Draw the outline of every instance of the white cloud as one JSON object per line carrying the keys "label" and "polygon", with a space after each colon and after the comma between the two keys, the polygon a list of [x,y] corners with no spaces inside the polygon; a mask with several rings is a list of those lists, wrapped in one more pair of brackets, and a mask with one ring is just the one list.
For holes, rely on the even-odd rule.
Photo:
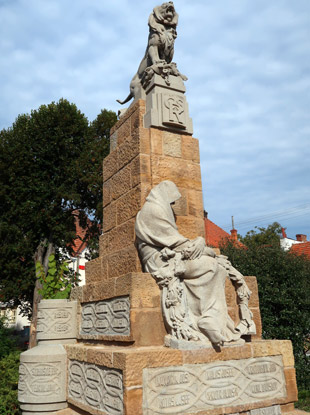
{"label": "white cloud", "polygon": [[[231,214],[245,218],[297,205],[299,200],[310,201],[309,184],[309,149],[310,31],[309,27],[310,5],[309,0],[279,0],[273,1],[221,0],[214,2],[177,0],[175,4],[180,17],[176,44],[175,59],[181,72],[188,76],[187,97],[194,124],[194,135],[200,139],[201,162],[205,202],[210,218],[220,225],[229,222]],[[1,100],[0,105],[0,129],[11,125],[17,115],[64,97],[75,103],[92,121],[103,107],[116,110],[120,107],[114,100],[127,97],[130,82],[144,53],[148,35],[147,18],[156,2],[145,0],[120,0],[109,2],[98,0],[55,0],[48,2],[41,0],[0,1],[0,51],[2,58],[0,73]],[[287,233],[310,233],[310,217],[303,216],[291,220]]]}

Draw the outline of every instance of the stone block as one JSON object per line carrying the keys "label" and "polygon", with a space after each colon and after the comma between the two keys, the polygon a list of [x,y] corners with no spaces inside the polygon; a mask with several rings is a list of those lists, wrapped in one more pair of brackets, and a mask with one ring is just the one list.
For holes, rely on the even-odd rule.
{"label": "stone block", "polygon": [[118,141],[117,138],[117,131],[115,132],[114,133],[110,135],[110,153],[116,149]]}
{"label": "stone block", "polygon": [[142,377],[142,372],[144,368],[175,366],[182,364],[182,353],[178,350],[161,347],[151,347],[147,348],[127,349],[113,352],[113,366],[123,371],[124,387],[130,388],[128,387],[142,386],[143,382]]}
{"label": "stone block", "polygon": [[110,414],[112,410],[114,414],[123,415],[123,388],[122,373],[115,369],[74,360],[70,360],[68,372],[68,401],[84,410],[95,411],[90,413],[99,414]]}
{"label": "stone block", "polygon": [[130,118],[131,122],[131,130],[132,132],[136,130],[138,128],[143,127],[143,119],[145,112],[145,102],[146,101],[142,100],[139,102],[141,103],[135,110],[132,114]]}
{"label": "stone block", "polygon": [[107,206],[111,201],[110,184],[110,180],[105,181],[103,185],[103,207]]}
{"label": "stone block", "polygon": [[39,344],[44,342],[61,344],[62,343],[75,343],[77,334],[77,302],[64,299],[48,299],[46,300],[41,300],[38,305],[37,328],[37,340]]}
{"label": "stone block", "polygon": [[23,413],[32,414],[56,411],[67,407],[66,396],[66,352],[63,346],[59,344],[44,344],[35,347],[22,353],[20,357],[18,392],[18,400]]}
{"label": "stone block", "polygon": [[119,296],[130,295],[130,305],[131,309],[155,308],[159,309],[160,305],[160,290],[157,284],[150,274],[140,272],[142,273],[133,273],[124,275],[119,277],[115,279],[115,296]]}
{"label": "stone block", "polygon": [[106,156],[103,161],[103,180],[104,182],[114,175],[118,170],[118,153],[117,151],[113,151],[113,152]]}
{"label": "stone block", "polygon": [[102,366],[106,366],[110,368],[113,367],[113,352],[110,350],[106,350],[99,345],[97,346],[90,347],[86,350],[87,362],[97,365]]}
{"label": "stone block", "polygon": [[121,144],[131,136],[131,121],[129,117],[127,120],[123,122],[117,130],[117,145],[119,145]]}
{"label": "stone block", "polygon": [[182,158],[186,160],[193,161],[194,149],[193,142],[193,138],[190,136],[186,135],[182,135]]}
{"label": "stone block", "polygon": [[199,144],[199,140],[195,138],[193,138],[193,161],[197,163],[200,163],[200,159]]}
{"label": "stone block", "polygon": [[169,130],[180,131],[183,133],[193,134],[192,121],[188,113],[188,106],[184,95],[185,87],[181,78],[173,76],[170,77],[170,86],[167,85],[161,76],[155,74],[155,75],[148,86],[146,92],[146,113],[144,117],[144,125],[146,128],[153,127],[160,127]]}
{"label": "stone block", "polygon": [[141,387],[140,387],[132,389],[130,388],[125,388],[124,393],[124,405],[126,409],[126,415],[142,415],[142,399],[143,391]]}
{"label": "stone block", "polygon": [[118,158],[119,168],[120,169],[127,165],[129,163],[138,155],[139,155],[139,137],[140,136],[136,135],[132,137],[131,137],[123,142],[118,148],[117,150],[118,154]]}
{"label": "stone block", "polygon": [[134,132],[133,135],[133,139],[138,140],[139,146],[139,153],[142,154],[151,154],[150,134],[150,129],[140,128]]}
{"label": "stone block", "polygon": [[127,165],[116,173],[110,180],[110,187],[109,185],[110,191],[111,199],[115,200],[130,190],[131,186],[131,169],[130,165]]}
{"label": "stone block", "polygon": [[131,310],[130,316],[132,332],[132,336],[135,342],[135,346],[151,346],[163,345],[164,341],[164,336],[167,334],[164,325],[160,307],[159,308],[145,309],[135,309]]}
{"label": "stone block", "polygon": [[252,357],[252,352],[251,343],[246,343],[242,346],[223,347],[217,350],[212,347],[207,348],[203,349],[193,350],[183,350],[183,363],[190,364],[212,362],[220,361],[233,360],[246,359]]}
{"label": "stone block", "polygon": [[155,128],[151,128],[150,131],[150,135],[151,153],[153,154],[162,155],[163,153],[163,131]]}
{"label": "stone block", "polygon": [[[109,236],[110,232],[107,232],[99,236],[99,256],[101,257],[107,254],[109,250]],[[101,268],[101,265],[100,266]]]}
{"label": "stone block", "polygon": [[111,278],[126,274],[132,272],[137,272],[141,271],[141,266],[137,251],[134,245],[127,248],[127,247],[121,250],[114,254],[110,254],[108,257],[108,274],[109,278]]}
{"label": "stone block", "polygon": [[66,345],[65,347],[67,354],[67,358],[71,360],[86,361],[87,361],[87,353],[88,349],[84,344],[80,343],[73,346],[71,345]]}
{"label": "stone block", "polygon": [[131,188],[132,188],[141,183],[151,183],[151,171],[150,156],[146,154],[142,154],[138,156],[130,163],[131,171]]}
{"label": "stone block", "polygon": [[134,229],[135,223],[135,219],[133,218],[112,229],[109,233],[109,239],[108,252],[111,253],[122,250],[124,247],[128,247],[133,245],[135,240],[135,233]]}
{"label": "stone block", "polygon": [[253,314],[253,319],[255,323],[256,327],[256,335],[254,335],[253,334],[252,339],[261,339],[262,335],[262,323],[261,318],[260,311],[258,307],[250,307],[250,309]]}
{"label": "stone block", "polygon": [[[116,201],[116,207],[117,225],[122,224],[132,218],[135,218],[138,212],[142,208],[141,201],[141,184],[125,194]],[[116,224],[114,222],[114,227]]]}
{"label": "stone block", "polygon": [[287,393],[286,403],[287,402],[296,402],[298,399],[298,392],[296,380],[296,375],[295,368],[287,368],[284,370]]}
{"label": "stone block", "polygon": [[83,291],[82,302],[85,303],[102,300],[116,296],[115,291],[115,283],[113,279],[109,279],[107,280],[99,281],[92,283],[87,284],[83,287]]}
{"label": "stone block", "polygon": [[133,102],[127,110],[120,118],[117,122],[111,129],[110,131],[110,135],[114,134],[114,132],[118,130],[129,118],[132,118],[137,119],[135,114],[139,114],[139,119],[143,120],[142,119],[142,118],[145,112],[145,100],[140,100]]}
{"label": "stone block", "polygon": [[122,297],[118,297],[92,302],[87,302],[82,304],[82,312],[81,325],[79,329],[79,334],[83,336],[94,336],[92,335],[98,336],[102,335],[109,336],[117,336],[121,337],[130,335],[130,307],[129,296]]}
{"label": "stone block", "polygon": [[116,202],[112,202],[103,209],[103,231],[106,232],[116,226]]}
{"label": "stone block", "polygon": [[177,216],[176,225],[177,223],[178,230],[180,234],[190,239],[194,239],[198,236],[200,236],[204,237],[204,228],[203,219],[199,219],[192,216]]}
{"label": "stone block", "polygon": [[85,262],[85,272],[86,278],[86,282],[87,284],[90,279],[100,279],[101,275],[101,257]]}
{"label": "stone block", "polygon": [[247,284],[252,293],[249,302],[249,307],[256,308],[254,307],[259,307],[259,298],[258,291],[257,278],[254,276],[247,276],[246,278],[245,276],[246,282]]}
{"label": "stone block", "polygon": [[182,155],[182,140],[181,135],[166,131],[163,131],[163,155],[168,156],[180,158]]}
{"label": "stone block", "polygon": [[144,413],[148,415],[162,414],[177,413],[189,414],[200,411],[216,410],[218,414],[223,412],[223,407],[230,414],[233,410],[228,411],[228,407],[238,412],[242,409],[252,409],[252,406],[264,406],[265,401],[277,399],[281,401],[286,401],[286,387],[281,355],[266,358],[254,358],[222,361],[200,364],[185,364],[181,366],[165,368],[143,368],[143,405]]}
{"label": "stone block", "polygon": [[151,160],[152,178],[153,182],[153,186],[159,183],[164,180],[171,180],[176,184],[178,188],[191,189],[201,191],[201,179],[200,166],[194,163],[190,163],[180,158],[175,158],[164,156],[159,156],[153,155]]}
{"label": "stone block", "polygon": [[190,215],[201,218],[203,217],[203,200],[202,191],[188,189],[188,211],[189,215]]}
{"label": "stone block", "polygon": [[290,340],[263,340],[259,341],[252,342],[253,357],[260,357],[276,355],[280,353],[283,357],[283,361],[284,367],[294,367],[294,358],[292,344]]}

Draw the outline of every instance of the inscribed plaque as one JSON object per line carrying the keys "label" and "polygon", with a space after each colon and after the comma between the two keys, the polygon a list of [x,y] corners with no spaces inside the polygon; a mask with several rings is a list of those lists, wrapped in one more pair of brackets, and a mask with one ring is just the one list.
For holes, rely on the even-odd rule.
{"label": "inscribed plaque", "polygon": [[281,398],[286,396],[286,390],[283,366],[282,355],[263,357],[237,360],[221,361],[204,364],[189,365],[155,368],[147,368],[143,370],[143,415],[161,414],[192,413],[227,406],[235,406],[259,402],[271,398]]}

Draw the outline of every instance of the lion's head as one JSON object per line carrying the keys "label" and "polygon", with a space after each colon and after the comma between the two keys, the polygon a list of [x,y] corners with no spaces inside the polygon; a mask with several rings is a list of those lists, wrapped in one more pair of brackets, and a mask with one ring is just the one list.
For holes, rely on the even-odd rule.
{"label": "lion's head", "polygon": [[157,21],[158,22],[165,25],[176,27],[178,22],[178,15],[175,10],[173,2],[172,1],[170,2],[164,3],[160,6],[155,7],[153,10],[154,15]]}

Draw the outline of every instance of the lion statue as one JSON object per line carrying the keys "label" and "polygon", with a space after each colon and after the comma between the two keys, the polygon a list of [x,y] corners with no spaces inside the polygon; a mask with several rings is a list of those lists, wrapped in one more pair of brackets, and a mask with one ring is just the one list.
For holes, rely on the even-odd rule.
{"label": "lion statue", "polygon": [[124,104],[136,97],[138,92],[141,87],[145,88],[153,77],[154,73],[161,75],[169,86],[169,75],[181,76],[183,80],[188,79],[178,71],[176,64],[172,62],[174,51],[174,43],[177,36],[176,28],[178,21],[178,15],[175,10],[173,2],[171,1],[154,8],[148,20],[149,30],[148,44],[143,58],[140,64],[137,72],[130,83],[130,93],[124,101],[117,100],[120,104]]}

